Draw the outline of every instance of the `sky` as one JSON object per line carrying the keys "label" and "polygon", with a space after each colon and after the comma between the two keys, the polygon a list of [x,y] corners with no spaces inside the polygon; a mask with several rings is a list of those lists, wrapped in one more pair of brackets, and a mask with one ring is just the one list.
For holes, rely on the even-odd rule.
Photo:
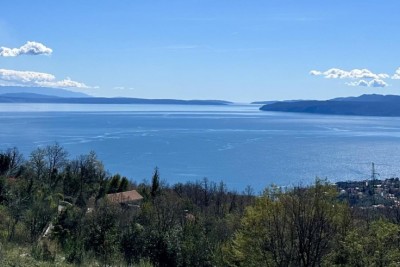
{"label": "sky", "polygon": [[96,96],[114,97],[118,96],[147,98],[220,99],[238,102],[247,102],[260,100],[319,99],[367,94],[400,94],[400,15],[400,0],[352,0],[320,1],[306,0],[299,1],[275,0],[171,0],[166,1],[140,0],[30,1],[14,0],[1,3],[0,22],[0,85],[37,86],[59,87]]}

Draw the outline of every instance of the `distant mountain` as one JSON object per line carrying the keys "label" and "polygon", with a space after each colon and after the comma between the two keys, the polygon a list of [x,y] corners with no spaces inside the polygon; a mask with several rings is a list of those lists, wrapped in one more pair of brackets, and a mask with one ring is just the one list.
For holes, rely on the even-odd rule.
{"label": "distant mountain", "polygon": [[57,88],[33,87],[4,86],[0,86],[0,103],[55,103],[90,104],[163,104],[198,105],[225,105],[232,104],[231,102],[219,100],[188,100],[166,99],[152,99],[130,98],[118,97],[114,98],[98,97],[93,97],[86,94]]}
{"label": "distant mountain", "polygon": [[0,103],[59,103],[82,104],[168,104],[191,105],[225,105],[232,104],[231,102],[219,100],[187,100],[165,99],[151,99],[129,98],[122,98],[88,97],[58,97],[38,94],[26,93],[10,93],[6,94],[0,94]]}
{"label": "distant mountain", "polygon": [[398,95],[388,95],[370,94],[366,94],[356,97],[343,97],[331,99],[331,101],[337,101],[356,102],[387,102],[400,101],[400,96]]}
{"label": "distant mountain", "polygon": [[0,95],[9,94],[18,94],[22,93],[27,94],[35,94],[48,96],[61,97],[73,98],[80,97],[91,97],[90,95],[83,93],[79,92],[75,92],[64,89],[57,88],[39,87],[32,87],[12,86],[0,86]]}
{"label": "distant mountain", "polygon": [[0,97],[5,98],[24,98],[28,99],[39,98],[58,98],[58,96],[53,96],[40,94],[32,93],[6,93],[4,94],[0,94]]}
{"label": "distant mountain", "polygon": [[372,116],[400,116],[400,96],[392,95],[377,95],[363,95],[356,97],[337,98],[325,101],[307,101],[285,102],[278,102],[262,106],[259,110],[268,111],[295,112],[306,113],[326,114],[343,115]]}

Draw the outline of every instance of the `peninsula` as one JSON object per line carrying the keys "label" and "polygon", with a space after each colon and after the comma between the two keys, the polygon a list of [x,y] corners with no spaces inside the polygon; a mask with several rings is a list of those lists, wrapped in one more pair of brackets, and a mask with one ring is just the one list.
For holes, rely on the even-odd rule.
{"label": "peninsula", "polygon": [[305,113],[325,114],[340,115],[369,116],[378,116],[395,117],[400,116],[400,96],[394,95],[383,95],[371,94],[369,95],[362,95],[358,97],[348,97],[338,98],[322,101],[315,100],[293,101],[281,101],[263,105],[259,110],[266,111],[292,112]]}

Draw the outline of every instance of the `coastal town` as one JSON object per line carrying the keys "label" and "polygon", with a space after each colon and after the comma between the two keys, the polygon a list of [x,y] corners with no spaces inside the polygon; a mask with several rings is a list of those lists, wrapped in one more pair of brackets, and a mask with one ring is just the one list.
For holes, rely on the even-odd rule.
{"label": "coastal town", "polygon": [[395,177],[383,179],[376,179],[373,174],[370,179],[367,179],[359,181],[342,181],[336,183],[339,193],[339,199],[343,200],[347,200],[350,206],[355,207],[383,208],[388,207],[400,207],[400,181],[399,177]]}

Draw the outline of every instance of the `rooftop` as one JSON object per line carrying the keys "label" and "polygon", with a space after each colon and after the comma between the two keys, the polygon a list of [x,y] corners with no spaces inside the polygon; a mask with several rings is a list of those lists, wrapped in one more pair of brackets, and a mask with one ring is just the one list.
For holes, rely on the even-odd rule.
{"label": "rooftop", "polygon": [[142,200],[144,198],[135,190],[129,190],[131,191],[127,191],[118,193],[107,194],[106,196],[108,200],[114,203],[119,203],[134,202]]}

